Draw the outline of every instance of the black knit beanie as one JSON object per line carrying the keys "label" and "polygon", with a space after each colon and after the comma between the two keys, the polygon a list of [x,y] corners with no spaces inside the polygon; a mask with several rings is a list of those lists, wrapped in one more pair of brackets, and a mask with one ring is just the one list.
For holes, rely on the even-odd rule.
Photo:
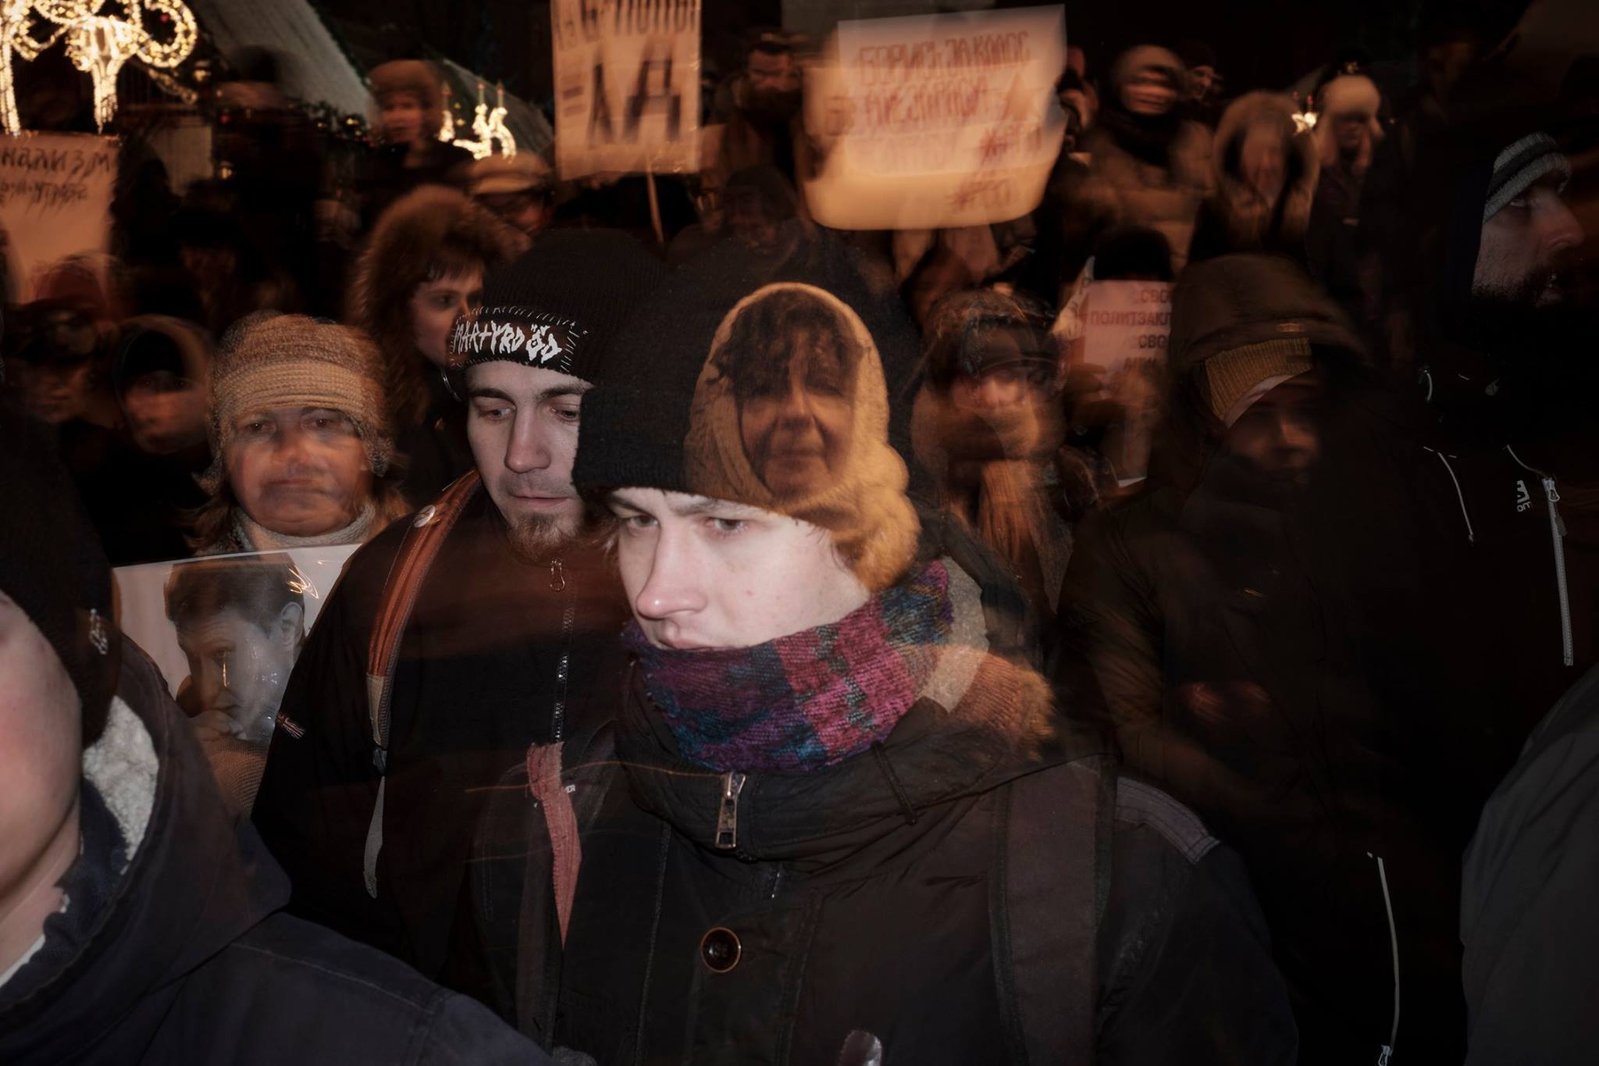
{"label": "black knit beanie", "polygon": [[[586,495],[626,487],[656,488],[733,501],[800,518],[831,531],[841,551],[867,586],[876,589],[898,580],[914,549],[918,525],[906,495],[906,463],[891,443],[891,399],[918,359],[915,332],[897,299],[872,298],[845,247],[825,236],[801,241],[777,256],[724,240],[674,271],[608,345],[595,389],[585,397],[573,481]],[[750,395],[782,392],[800,351],[828,350],[823,382],[805,385],[835,397],[823,460],[796,472],[792,459],[743,437],[745,404]]]}
{"label": "black knit beanie", "polygon": [[79,693],[82,709],[84,746],[97,739],[105,724],[118,676],[120,639],[112,618],[112,576],[105,556],[80,502],[76,489],[43,428],[15,410],[0,406],[0,483],[8,497],[0,512],[0,592],[16,603],[52,645]]}
{"label": "black knit beanie", "polygon": [[632,237],[618,231],[567,229],[542,233],[531,250],[513,263],[491,271],[485,279],[482,307],[475,316],[458,319],[450,337],[451,383],[458,395],[463,395],[462,378],[468,366],[491,361],[510,361],[593,381],[600,354],[615,336],[628,313],[657,287],[666,274],[666,267]]}

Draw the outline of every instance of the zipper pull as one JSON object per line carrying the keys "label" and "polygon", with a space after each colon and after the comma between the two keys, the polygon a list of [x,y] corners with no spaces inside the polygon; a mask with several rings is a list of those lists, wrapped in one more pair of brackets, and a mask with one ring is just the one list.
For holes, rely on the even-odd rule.
{"label": "zipper pull", "polygon": [[737,847],[737,816],[738,800],[746,779],[746,773],[737,771],[728,771],[723,776],[722,795],[719,808],[714,846],[722,850],[730,850]]}
{"label": "zipper pull", "polygon": [[1563,539],[1567,534],[1565,523],[1556,506],[1561,500],[1553,477],[1544,477],[1543,482],[1553,523],[1559,534]]}
{"label": "zipper pull", "polygon": [[1392,1048],[1388,1045],[1382,1046],[1378,1061],[1378,1066],[1388,1066],[1392,1053]]}
{"label": "zipper pull", "polygon": [[555,591],[564,591],[566,587],[566,581],[561,561],[557,558],[550,563],[550,588]]}

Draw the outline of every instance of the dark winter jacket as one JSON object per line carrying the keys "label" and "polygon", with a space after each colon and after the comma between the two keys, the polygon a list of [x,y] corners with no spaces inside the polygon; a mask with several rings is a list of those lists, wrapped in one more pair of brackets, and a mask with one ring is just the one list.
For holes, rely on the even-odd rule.
{"label": "dark winter jacket", "polygon": [[1566,695],[1537,727],[1519,761],[1489,801],[1465,862],[1460,931],[1465,947],[1464,981],[1470,1019],[1468,1066],[1521,1061],[1560,1066],[1590,1062],[1599,1039],[1599,1015],[1594,1010],[1594,991],[1599,988],[1599,923],[1593,915],[1593,890],[1599,879],[1599,670],[1594,670]]}
{"label": "dark winter jacket", "polygon": [[[484,828],[479,900],[503,995],[515,1004],[520,1026],[546,1042],[588,1053],[600,1063],[834,1063],[852,1032],[879,1040],[888,1062],[969,1064],[1022,1061],[1021,1042],[1043,1030],[1065,1030],[1069,1060],[1114,1063],[1292,1062],[1295,1038],[1255,905],[1237,860],[1184,808],[1142,783],[1101,778],[1094,762],[1035,761],[1020,754],[1049,714],[1040,679],[990,654],[949,708],[925,696],[874,749],[812,773],[749,773],[730,797],[731,777],[683,760],[637,679],[623,692],[618,720],[591,740],[567,742],[559,783],[540,790],[556,804],[531,800],[527,776],[500,792]],[[582,853],[564,943],[552,867],[551,839],[569,839],[574,831]],[[1025,903],[1013,893],[1031,864],[1053,862],[1066,872]],[[1029,847],[1007,847],[1007,833],[1025,824],[1036,830]],[[1102,870],[1104,879],[1083,894],[1068,883]],[[1095,837],[1095,794],[1103,797],[1104,833]],[[555,812],[566,797],[571,821]]]}
{"label": "dark winter jacket", "polygon": [[[281,912],[288,896],[287,882],[248,824],[230,822],[200,750],[152,662],[124,643],[121,683],[105,735],[86,755],[83,812],[84,853],[64,879],[70,906],[47,922],[45,946],[0,988],[0,1060],[9,1065],[233,1063],[243,1064],[540,1063],[549,1059],[472,1000],[444,991],[393,959]],[[131,850],[125,870],[115,859]]]}
{"label": "dark winter jacket", "polygon": [[[459,962],[477,955],[458,939],[472,930],[458,921],[471,833],[488,792],[532,744],[554,740],[559,699],[567,721],[582,718],[593,693],[610,691],[616,671],[605,666],[626,617],[626,605],[610,567],[592,544],[563,549],[559,566],[526,562],[512,551],[498,511],[480,488],[450,533],[423,583],[400,646],[392,687],[391,718],[375,896],[369,895],[363,871],[368,835],[382,775],[375,767],[366,678],[369,644],[383,590],[410,520],[398,522],[355,555],[317,622],[289,680],[254,814],[256,825],[294,883],[292,911],[390,951],[431,977],[465,991],[478,991],[477,977]],[[569,639],[563,625],[565,611],[572,611]]]}
{"label": "dark winter jacket", "polygon": [[[1086,524],[1062,594],[1062,677],[1085,658],[1126,764],[1194,808],[1219,837],[1240,851],[1258,891],[1300,1023],[1304,1061],[1358,1061],[1393,1045],[1394,951],[1400,952],[1405,997],[1397,1044],[1447,1056],[1459,1043],[1458,952],[1449,922],[1459,852],[1470,830],[1459,824],[1463,778],[1481,774],[1483,723],[1461,693],[1474,666],[1460,667],[1447,590],[1457,546],[1430,524],[1439,501],[1424,500],[1432,459],[1411,438],[1401,412],[1363,370],[1342,319],[1288,260],[1234,256],[1193,266],[1175,295],[1171,360],[1177,377],[1164,475],[1150,494]],[[1287,335],[1309,339],[1319,373],[1312,419],[1321,454],[1302,484],[1277,478],[1221,446],[1223,429],[1205,400],[1204,363],[1217,353]]]}

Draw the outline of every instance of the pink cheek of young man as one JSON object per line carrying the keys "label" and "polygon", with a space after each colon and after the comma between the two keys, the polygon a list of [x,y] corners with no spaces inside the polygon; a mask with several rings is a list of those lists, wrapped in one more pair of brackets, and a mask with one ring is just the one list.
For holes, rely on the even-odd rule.
{"label": "pink cheek of young man", "polygon": [[748,647],[836,621],[865,603],[870,594],[838,555],[830,536],[818,527],[783,515],[663,490],[632,489],[613,495],[613,510],[621,521],[617,552],[620,571],[635,619],[651,644],[681,650]]}
{"label": "pink cheek of young man", "polygon": [[0,971],[7,969],[38,937],[44,917],[59,908],[60,890],[53,887],[77,854],[77,801],[81,767],[81,715],[78,695],[63,664],[46,638],[18,606],[0,592],[0,676],[7,680],[0,688]]}

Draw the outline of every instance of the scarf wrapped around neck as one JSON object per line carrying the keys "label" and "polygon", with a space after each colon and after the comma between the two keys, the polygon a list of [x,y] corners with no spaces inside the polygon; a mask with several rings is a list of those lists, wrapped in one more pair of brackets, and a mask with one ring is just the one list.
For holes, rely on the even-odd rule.
{"label": "scarf wrapped around neck", "polygon": [[835,764],[883,740],[928,687],[957,627],[946,564],[930,562],[838,621],[742,649],[674,650],[651,646],[635,621],[625,631],[625,644],[638,658],[647,690],[686,759],[713,770],[805,771]]}

